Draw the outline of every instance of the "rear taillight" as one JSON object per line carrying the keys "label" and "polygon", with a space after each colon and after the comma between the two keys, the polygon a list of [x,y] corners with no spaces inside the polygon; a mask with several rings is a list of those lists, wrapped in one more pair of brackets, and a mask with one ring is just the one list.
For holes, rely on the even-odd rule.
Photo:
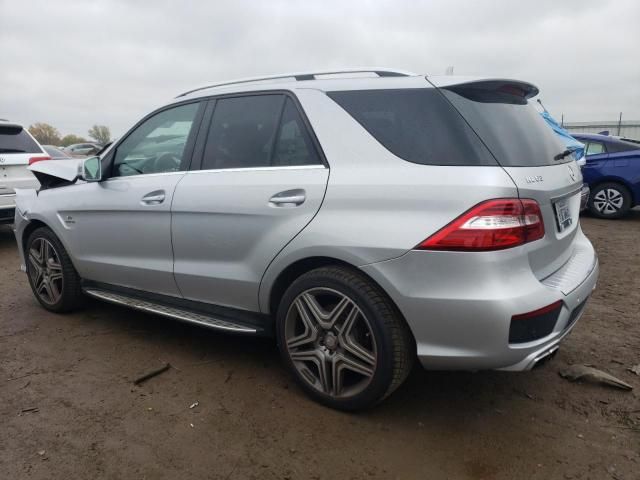
{"label": "rear taillight", "polygon": [[51,157],[47,156],[35,156],[37,157],[33,157],[29,158],[29,160],[28,164],[31,165],[37,162],[47,160],[51,160]]}
{"label": "rear taillight", "polygon": [[416,249],[433,250],[476,251],[487,251],[505,249],[543,238],[545,232],[541,213],[538,203],[534,200],[513,198],[488,200],[479,204],[469,210],[418,245]]}

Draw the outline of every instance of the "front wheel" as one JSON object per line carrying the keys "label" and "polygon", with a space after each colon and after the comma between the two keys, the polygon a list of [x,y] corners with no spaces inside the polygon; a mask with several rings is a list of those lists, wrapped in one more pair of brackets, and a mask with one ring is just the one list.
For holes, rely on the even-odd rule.
{"label": "front wheel", "polygon": [[281,300],[277,315],[277,329],[278,343],[285,362],[298,382],[307,394],[324,405],[343,410],[357,410],[371,406],[388,396],[405,380],[411,368],[415,354],[412,337],[404,320],[384,292],[363,275],[355,270],[342,267],[322,267],[302,275],[288,289]]}
{"label": "front wheel", "polygon": [[42,306],[50,311],[59,313],[75,309],[82,304],[83,297],[80,284],[80,279],[67,253],[62,244],[52,231],[46,227],[41,227],[33,231],[27,240],[25,252],[26,260],[26,270],[30,285],[35,296]]}
{"label": "front wheel", "polygon": [[615,219],[620,218],[626,214],[630,208],[631,201],[631,197],[628,191],[624,186],[617,183],[605,183],[597,186],[592,190],[589,201],[589,208],[591,213],[600,218],[611,219]]}

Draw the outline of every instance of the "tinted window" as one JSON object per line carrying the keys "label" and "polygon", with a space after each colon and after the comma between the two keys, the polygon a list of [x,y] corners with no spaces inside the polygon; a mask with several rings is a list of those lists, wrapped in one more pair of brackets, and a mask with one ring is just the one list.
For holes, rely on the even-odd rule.
{"label": "tinted window", "polygon": [[352,116],[379,142],[398,157],[414,163],[433,165],[496,165],[496,161],[460,115],[436,89],[403,89],[401,90],[380,90],[332,92],[327,94]]}
{"label": "tinted window", "polygon": [[567,156],[560,160],[554,160],[555,156],[567,148],[547,124],[535,108],[521,96],[502,91],[497,91],[484,88],[475,88],[471,85],[450,87],[441,90],[479,135],[501,165],[506,166],[538,166],[551,165],[573,161],[573,156]]}
{"label": "tinted window", "polygon": [[284,95],[256,95],[252,96],[234,97],[217,100],[208,135],[202,167],[204,169],[214,169],[260,167],[266,167],[271,165],[272,152],[279,119],[282,111],[284,99]]}
{"label": "tinted window", "polygon": [[607,143],[607,151],[610,153],[617,153],[631,151],[636,150],[640,150],[640,145],[629,142],[621,141],[617,141],[615,142],[611,142]]}
{"label": "tinted window", "polygon": [[594,142],[589,142],[586,149],[586,156],[595,155],[599,154],[606,153],[606,151],[602,143]]}
{"label": "tinted window", "polygon": [[199,105],[198,103],[192,103],[165,110],[149,118],[140,125],[118,146],[115,154],[114,165],[112,176],[122,176],[179,171],[183,160],[184,149],[192,127]]}
{"label": "tinted window", "polygon": [[307,130],[297,109],[292,100],[287,98],[283,113],[273,157],[272,165],[277,166],[296,166],[320,164],[321,162],[317,154]]}
{"label": "tinted window", "polygon": [[43,153],[36,143],[22,127],[14,126],[0,126],[0,153]]}

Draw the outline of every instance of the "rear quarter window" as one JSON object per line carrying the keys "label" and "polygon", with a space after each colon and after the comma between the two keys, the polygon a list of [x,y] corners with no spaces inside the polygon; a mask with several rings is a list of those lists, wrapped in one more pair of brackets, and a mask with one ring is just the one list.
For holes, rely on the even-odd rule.
{"label": "rear quarter window", "polygon": [[22,127],[12,126],[0,126],[0,153],[42,153],[42,151],[37,144]]}
{"label": "rear quarter window", "polygon": [[401,89],[337,91],[326,93],[356,120],[380,143],[395,155],[409,162],[426,165],[473,166],[493,166],[498,165],[491,154],[461,116],[442,95],[438,90],[429,88]]}

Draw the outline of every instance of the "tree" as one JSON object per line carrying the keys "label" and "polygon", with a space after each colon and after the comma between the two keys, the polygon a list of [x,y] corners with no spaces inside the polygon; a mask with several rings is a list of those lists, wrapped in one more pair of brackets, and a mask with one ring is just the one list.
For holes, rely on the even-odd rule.
{"label": "tree", "polygon": [[40,144],[49,145],[58,145],[60,141],[60,134],[58,130],[54,127],[48,124],[39,122],[32,125],[28,128],[29,131],[35,138]]}
{"label": "tree", "polygon": [[110,140],[110,131],[107,126],[99,125],[95,125],[88,130],[88,135],[97,142],[101,144],[107,144]]}
{"label": "tree", "polygon": [[67,134],[61,139],[60,144],[61,146],[65,147],[74,144],[81,143],[85,143],[88,141],[84,138],[73,134]]}

